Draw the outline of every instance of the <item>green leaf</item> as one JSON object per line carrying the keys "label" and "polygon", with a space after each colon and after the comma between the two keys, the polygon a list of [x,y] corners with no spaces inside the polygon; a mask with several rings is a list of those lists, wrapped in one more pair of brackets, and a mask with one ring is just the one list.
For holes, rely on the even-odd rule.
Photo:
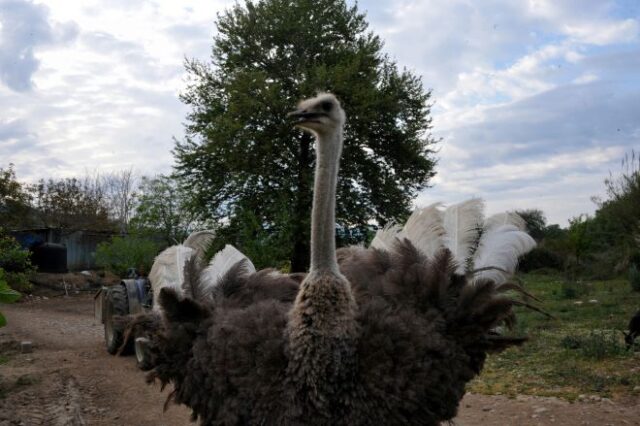
{"label": "green leaf", "polygon": [[8,287],[7,283],[0,282],[0,303],[12,303],[20,299],[21,295],[20,293]]}
{"label": "green leaf", "polygon": [[1,311],[0,313],[0,327],[2,327],[6,326],[7,322],[6,319],[2,313]]}

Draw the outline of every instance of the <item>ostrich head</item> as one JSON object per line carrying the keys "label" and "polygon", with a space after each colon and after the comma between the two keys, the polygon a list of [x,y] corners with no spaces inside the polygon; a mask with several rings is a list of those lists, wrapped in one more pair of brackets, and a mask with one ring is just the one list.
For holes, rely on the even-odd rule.
{"label": "ostrich head", "polygon": [[295,125],[303,130],[308,131],[317,135],[324,135],[335,131],[341,129],[345,121],[345,114],[343,109],[341,108],[340,103],[334,95],[326,93],[322,93],[313,98],[302,101],[298,106],[297,109],[289,114],[295,121]]}

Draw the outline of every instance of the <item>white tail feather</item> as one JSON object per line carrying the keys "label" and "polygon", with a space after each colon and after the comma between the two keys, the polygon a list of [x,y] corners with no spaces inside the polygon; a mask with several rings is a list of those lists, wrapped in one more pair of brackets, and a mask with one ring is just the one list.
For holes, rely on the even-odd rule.
{"label": "white tail feather", "polygon": [[256,271],[255,267],[249,259],[232,245],[226,245],[222,250],[217,253],[210,262],[208,267],[203,270],[201,274],[200,281],[201,285],[206,289],[215,286],[219,281],[234,265],[240,261],[245,260],[245,270],[250,273],[252,273]]}
{"label": "white tail feather", "polygon": [[168,248],[163,251],[156,257],[149,274],[149,278],[153,291],[154,302],[153,306],[156,311],[160,309],[158,302],[159,293],[162,288],[169,287],[175,289],[180,295],[184,294],[183,288],[184,278],[184,266],[186,262],[194,253],[194,249],[181,245],[176,245]]}
{"label": "white tail feather", "polygon": [[215,234],[213,230],[205,230],[191,233],[188,238],[184,241],[183,245],[190,248],[194,249],[198,254],[202,256],[206,251],[206,250],[215,237]]}
{"label": "white tail feather", "polygon": [[511,212],[504,212],[495,214],[486,219],[484,227],[485,232],[491,229],[496,228],[503,225],[513,225],[522,231],[526,231],[526,223],[517,213]]}
{"label": "white tail feather", "polygon": [[444,247],[444,237],[446,233],[443,224],[444,213],[439,209],[442,203],[436,203],[421,209],[416,209],[408,219],[403,229],[403,235],[407,238],[420,250],[431,259],[438,250]]}
{"label": "white tail feather", "polygon": [[460,274],[464,274],[468,258],[478,242],[480,232],[483,222],[483,217],[484,203],[482,199],[474,198],[449,207],[445,210],[444,215],[443,224],[446,234],[444,237],[444,246],[448,248],[451,252],[458,265],[456,272]]}
{"label": "white tail feather", "polygon": [[383,228],[378,230],[374,238],[370,243],[370,247],[378,249],[387,251],[391,251],[395,242],[397,238],[402,238],[402,230],[400,226],[392,223],[390,223]]}
{"label": "white tail feather", "polygon": [[508,224],[487,229],[480,239],[474,258],[473,268],[478,269],[488,267],[495,267],[506,271],[506,273],[499,270],[489,270],[480,272],[475,275],[475,279],[490,279],[494,281],[498,284],[505,282],[515,271],[518,262],[518,258],[533,249],[536,245],[535,240],[525,232],[521,230],[515,225]]}

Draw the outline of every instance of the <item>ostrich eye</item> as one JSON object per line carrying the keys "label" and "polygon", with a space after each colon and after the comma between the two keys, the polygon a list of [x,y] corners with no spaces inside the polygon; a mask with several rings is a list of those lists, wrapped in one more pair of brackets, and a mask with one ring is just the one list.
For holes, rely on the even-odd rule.
{"label": "ostrich eye", "polygon": [[330,101],[323,101],[321,104],[322,111],[329,112],[331,111],[333,107],[333,103]]}

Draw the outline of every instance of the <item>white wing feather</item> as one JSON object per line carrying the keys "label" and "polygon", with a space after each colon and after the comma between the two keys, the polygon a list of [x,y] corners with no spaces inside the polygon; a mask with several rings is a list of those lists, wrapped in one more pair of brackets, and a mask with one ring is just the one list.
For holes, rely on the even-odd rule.
{"label": "white wing feather", "polygon": [[444,247],[444,237],[446,233],[443,224],[444,213],[438,208],[443,204],[436,203],[421,209],[416,209],[408,219],[402,231],[403,235],[407,238],[420,250],[431,259],[438,250]]}
{"label": "white wing feather", "polygon": [[513,225],[522,231],[526,230],[526,223],[517,213],[511,212],[505,212],[501,213],[498,213],[491,216],[485,220],[485,224],[484,226],[485,232],[491,229],[496,228],[503,225]]}
{"label": "white wing feather", "polygon": [[215,237],[215,232],[212,230],[205,230],[191,233],[188,238],[184,241],[183,245],[190,248],[194,249],[199,255],[203,255],[208,247]]}
{"label": "white wing feather", "polygon": [[475,280],[481,279],[489,279],[493,280],[498,284],[505,282],[515,271],[519,257],[527,253],[536,246],[535,240],[525,232],[521,230],[515,225],[508,224],[489,229],[481,237],[476,251],[474,257],[474,269],[478,269],[488,267],[496,267],[506,271],[506,273],[499,270],[489,270],[480,272],[475,275]]}
{"label": "white wing feather", "polygon": [[183,245],[176,245],[168,248],[161,252],[155,259],[148,277],[152,287],[154,300],[153,308],[157,311],[160,309],[158,302],[159,293],[161,288],[168,287],[175,289],[180,296],[184,294],[182,287],[184,282],[184,266],[186,261],[190,259],[194,252],[194,250]]}
{"label": "white wing feather", "polygon": [[256,272],[255,265],[242,253],[233,246],[227,244],[224,248],[215,255],[210,262],[208,267],[203,270],[200,277],[200,284],[206,288],[214,287],[224,275],[239,261],[246,260],[245,265],[245,270],[250,273]]}
{"label": "white wing feather", "polygon": [[370,247],[378,249],[387,251],[391,251],[395,242],[397,238],[402,238],[402,228],[398,225],[390,223],[383,228],[378,230],[374,238],[370,243]]}
{"label": "white wing feather", "polygon": [[484,220],[483,212],[484,210],[484,203],[482,199],[474,198],[469,200],[453,205],[446,209],[444,213],[443,225],[446,232],[444,239],[444,244],[451,252],[458,265],[456,272],[460,274],[464,274],[468,258],[471,256],[472,249],[476,246]]}

